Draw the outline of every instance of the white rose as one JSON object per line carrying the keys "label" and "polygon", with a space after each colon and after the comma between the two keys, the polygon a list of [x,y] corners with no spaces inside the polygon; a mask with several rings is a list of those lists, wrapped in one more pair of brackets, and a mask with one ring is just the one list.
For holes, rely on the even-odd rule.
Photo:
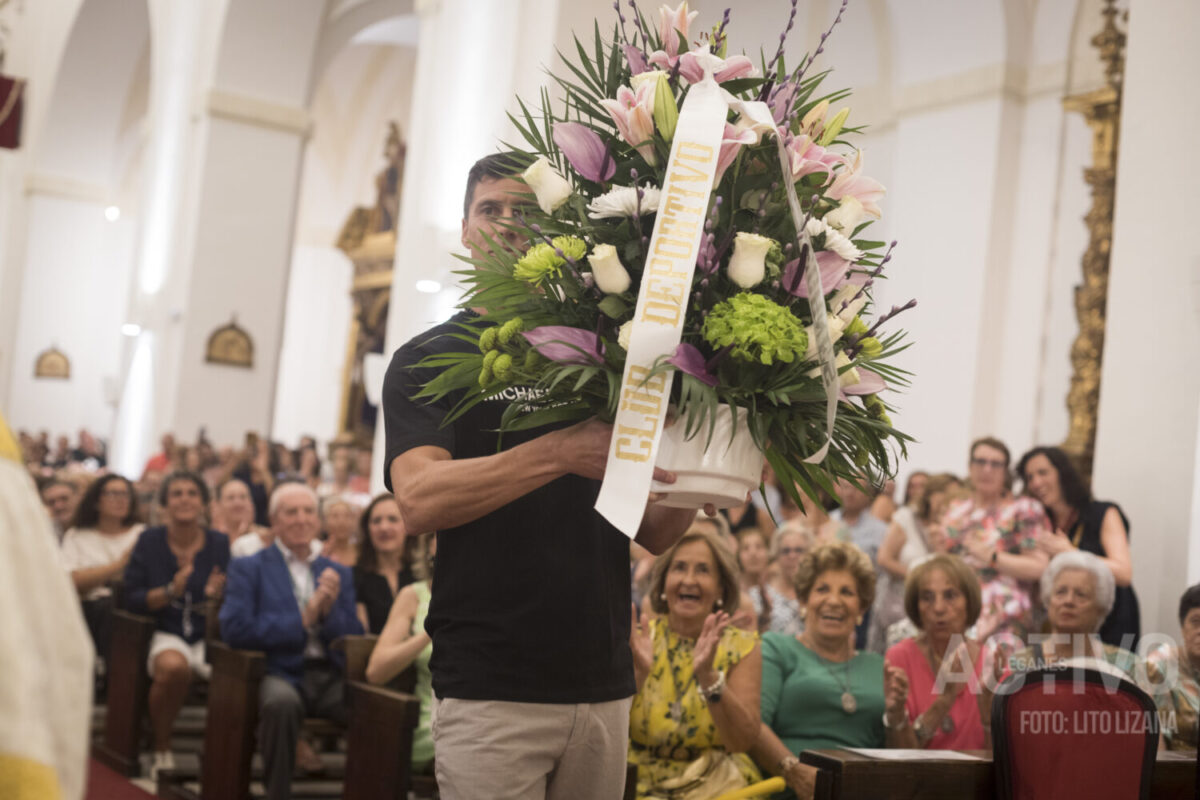
{"label": "white rose", "polygon": [[851,195],[842,198],[840,206],[824,216],[824,223],[845,235],[850,235],[861,222],[865,216],[865,212],[861,203],[857,198]]}
{"label": "white rose", "polygon": [[573,189],[570,183],[558,173],[554,169],[545,157],[539,157],[522,175],[523,179],[535,193],[539,205],[544,213],[551,214],[565,203],[572,193]]}
{"label": "white rose", "polygon": [[748,289],[762,282],[765,275],[765,259],[773,241],[767,237],[752,233],[738,232],[735,237],[733,251],[727,271],[730,279],[741,288]]}
{"label": "white rose", "polygon": [[[851,368],[838,376],[839,384],[839,388],[843,389],[849,386],[852,386],[860,382],[861,378],[856,368]],[[851,363],[849,357],[843,352],[837,352],[835,359],[835,369],[839,371]],[[813,378],[819,378],[822,373],[819,366],[807,372],[807,376]]]}
{"label": "white rose", "polygon": [[618,344],[627,351],[629,350],[633,324],[633,320],[630,320],[620,326],[618,333]]}
{"label": "white rose", "polygon": [[[826,324],[829,332],[830,342],[835,343],[839,340],[847,323],[831,314],[826,317]],[[808,345],[805,355],[805,360],[813,361],[817,360],[818,355],[815,328],[815,324],[806,326]],[[807,373],[810,377],[818,377],[821,371],[817,368]]]}
{"label": "white rose", "polygon": [[602,244],[595,247],[592,253],[588,257],[597,286],[606,294],[619,294],[627,290],[631,284],[631,279],[627,271],[621,262],[614,247],[608,244]]}

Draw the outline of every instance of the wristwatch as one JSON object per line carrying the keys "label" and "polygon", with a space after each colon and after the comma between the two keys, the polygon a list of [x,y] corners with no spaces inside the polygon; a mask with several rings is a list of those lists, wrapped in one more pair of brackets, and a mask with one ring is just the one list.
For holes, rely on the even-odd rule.
{"label": "wristwatch", "polygon": [[706,701],[710,703],[720,701],[726,681],[725,673],[718,671],[716,679],[712,685],[708,687],[698,686],[700,692]]}

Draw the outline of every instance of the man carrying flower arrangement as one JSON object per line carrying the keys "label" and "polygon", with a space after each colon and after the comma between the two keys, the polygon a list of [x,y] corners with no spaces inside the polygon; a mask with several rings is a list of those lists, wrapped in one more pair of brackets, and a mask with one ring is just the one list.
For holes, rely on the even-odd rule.
{"label": "man carrying flower arrangement", "polygon": [[[417,396],[438,371],[418,363],[460,347],[461,325],[482,326],[476,312],[464,311],[398,349],[385,378],[383,403],[386,432],[386,482],[395,494],[410,532],[439,530],[437,578],[426,625],[433,640],[434,736],[438,785],[442,798],[619,797],[623,788],[630,702],[635,690],[629,646],[630,605],[629,540],[594,510],[613,428],[595,419],[498,434],[504,409],[516,399],[537,400],[533,388],[513,387],[442,425],[459,398],[452,395],[430,404]],[[520,167],[504,154],[483,158],[470,170],[461,239],[476,260],[500,249],[525,250],[528,243],[510,226],[530,187],[511,177]],[[695,511],[656,507],[647,505],[637,541],[657,554],[683,535]],[[489,370],[499,376],[511,367],[511,355],[493,357]],[[490,333],[507,343],[519,325]],[[660,469],[655,478],[670,484],[675,478]]]}

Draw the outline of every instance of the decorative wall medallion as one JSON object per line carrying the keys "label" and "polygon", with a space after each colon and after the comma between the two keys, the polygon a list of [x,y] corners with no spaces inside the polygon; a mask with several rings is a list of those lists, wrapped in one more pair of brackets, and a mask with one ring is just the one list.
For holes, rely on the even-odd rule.
{"label": "decorative wall medallion", "polygon": [[70,379],[70,362],[65,353],[53,346],[38,355],[35,363],[34,378],[65,379]]}
{"label": "decorative wall medallion", "polygon": [[235,315],[229,324],[217,328],[208,338],[205,362],[247,368],[253,367],[254,346],[249,334],[237,324]]}

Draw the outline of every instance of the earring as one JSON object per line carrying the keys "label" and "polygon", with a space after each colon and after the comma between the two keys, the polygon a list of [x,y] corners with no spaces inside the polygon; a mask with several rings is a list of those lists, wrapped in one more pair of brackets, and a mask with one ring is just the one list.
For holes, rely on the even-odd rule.
{"label": "earring", "polygon": [[715,602],[715,607],[719,608],[723,607],[723,599],[719,598],[717,598]]}
{"label": "earring", "polygon": [[802,621],[806,618],[807,611],[806,607],[801,607],[799,610],[799,616]]}
{"label": "earring", "polygon": [[861,625],[863,621],[863,616],[859,615],[856,620],[856,625]]}
{"label": "earring", "polygon": [[667,597],[667,596],[665,592],[664,592],[660,594],[660,600],[666,601]]}

